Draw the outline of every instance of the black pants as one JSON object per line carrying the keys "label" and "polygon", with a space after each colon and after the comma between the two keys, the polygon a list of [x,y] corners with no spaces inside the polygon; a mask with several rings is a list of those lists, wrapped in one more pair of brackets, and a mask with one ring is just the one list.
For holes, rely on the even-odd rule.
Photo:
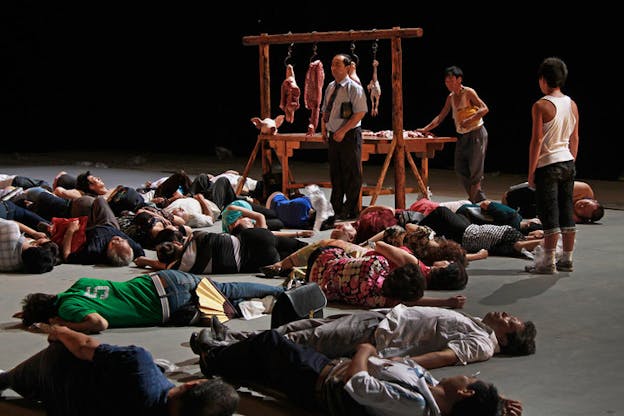
{"label": "black pants", "polygon": [[362,132],[360,126],[348,131],[342,142],[336,142],[333,138],[333,133],[330,132],[328,157],[330,168],[330,177],[332,188],[330,199],[333,208],[336,215],[351,218],[355,218],[359,212],[359,199],[362,183],[362,168],[361,164],[362,142]]}
{"label": "black pants", "polygon": [[267,330],[257,335],[227,346],[220,346],[212,349],[201,358],[200,365],[203,373],[207,376],[216,374],[228,378],[261,384],[279,391],[287,395],[289,399],[308,408],[316,407],[315,389],[317,380],[322,370],[331,360],[324,355],[308,347],[299,345],[292,342],[273,330]]}

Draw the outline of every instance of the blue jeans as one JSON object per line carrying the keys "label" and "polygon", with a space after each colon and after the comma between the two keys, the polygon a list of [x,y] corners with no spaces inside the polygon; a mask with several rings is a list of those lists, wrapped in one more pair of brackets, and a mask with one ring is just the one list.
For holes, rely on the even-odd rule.
{"label": "blue jeans", "polygon": [[573,215],[573,186],[576,173],[575,164],[573,160],[569,161],[555,163],[536,169],[535,178],[537,214],[543,224],[544,234],[550,234],[557,233],[561,231],[571,230],[575,230],[575,223]]}
{"label": "blue jeans", "polygon": [[43,222],[49,224],[47,220],[38,215],[34,212],[20,206],[11,201],[0,201],[0,218],[17,221],[27,226],[36,230],[39,222]]}
{"label": "blue jeans", "polygon": [[[189,303],[192,297],[192,292],[204,277],[177,270],[163,270],[156,273],[167,283],[165,290],[168,297],[169,307],[172,313]],[[222,283],[214,281],[212,282],[235,307],[243,300],[254,298],[261,298],[268,295],[277,296],[284,291],[284,287],[256,283],[242,282],[234,282]]]}

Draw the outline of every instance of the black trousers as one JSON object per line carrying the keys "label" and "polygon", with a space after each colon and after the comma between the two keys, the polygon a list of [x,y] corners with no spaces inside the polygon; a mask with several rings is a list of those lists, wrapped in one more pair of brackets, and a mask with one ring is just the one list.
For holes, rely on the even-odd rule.
{"label": "black trousers", "polygon": [[361,164],[362,146],[362,132],[359,126],[347,132],[342,142],[336,142],[333,138],[333,133],[330,132],[328,157],[330,168],[330,177],[332,188],[330,199],[333,208],[336,215],[352,218],[356,217],[359,212],[359,199],[362,183],[362,168]]}

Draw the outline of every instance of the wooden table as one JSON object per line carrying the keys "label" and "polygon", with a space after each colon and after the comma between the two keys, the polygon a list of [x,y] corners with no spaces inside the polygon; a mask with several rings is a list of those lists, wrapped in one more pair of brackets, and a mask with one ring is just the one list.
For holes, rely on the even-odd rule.
{"label": "wooden table", "polygon": [[[296,182],[289,168],[289,159],[293,154],[294,150],[301,148],[303,143],[312,143],[321,144],[325,143],[320,135],[308,135],[304,133],[279,134],[272,135],[259,135],[255,146],[242,175],[246,179],[258,153],[262,150],[262,170],[264,174],[271,169],[272,163],[271,149],[275,152],[282,168],[282,192],[288,194],[289,189],[299,189],[310,183]],[[418,191],[428,198],[427,188],[429,175],[428,159],[434,157],[436,151],[442,150],[446,142],[456,142],[457,138],[453,137],[404,137],[405,154],[418,183]],[[363,194],[372,195],[371,206],[375,203],[378,195],[382,193],[392,193],[392,191],[382,190],[381,188],[396,146],[396,142],[390,138],[380,137],[373,135],[363,134],[362,153],[362,162],[367,161],[371,154],[387,154],[386,158],[376,186],[373,188],[363,189]],[[412,157],[412,153],[421,160],[420,173]],[[321,185],[327,184],[317,181],[315,183]],[[237,195],[242,191],[237,188]],[[240,189],[244,180],[239,185]]]}

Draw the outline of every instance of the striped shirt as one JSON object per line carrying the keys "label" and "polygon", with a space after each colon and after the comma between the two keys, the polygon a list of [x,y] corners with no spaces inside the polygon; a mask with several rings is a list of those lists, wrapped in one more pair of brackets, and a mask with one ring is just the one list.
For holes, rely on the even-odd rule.
{"label": "striped shirt", "polygon": [[16,222],[0,218],[0,271],[17,271],[22,269],[23,265],[21,256],[23,243],[26,241],[24,236],[22,235]]}

